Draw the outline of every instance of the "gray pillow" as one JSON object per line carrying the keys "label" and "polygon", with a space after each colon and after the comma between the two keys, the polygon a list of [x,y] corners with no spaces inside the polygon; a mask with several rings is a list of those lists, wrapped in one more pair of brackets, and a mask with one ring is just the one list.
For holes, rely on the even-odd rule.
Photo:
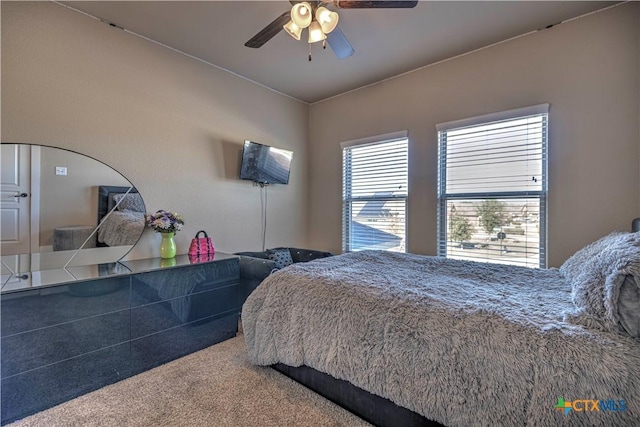
{"label": "gray pillow", "polygon": [[627,274],[621,286],[618,303],[618,312],[620,325],[631,337],[640,337],[640,283],[636,277]]}
{"label": "gray pillow", "polygon": [[126,211],[145,212],[145,206],[142,198],[139,193],[131,193],[127,194],[118,194],[113,196],[114,202],[118,204],[117,210],[122,211]]}
{"label": "gray pillow", "polygon": [[293,264],[293,260],[290,251],[287,249],[272,249],[267,251],[268,258],[275,262],[276,268],[280,269]]}

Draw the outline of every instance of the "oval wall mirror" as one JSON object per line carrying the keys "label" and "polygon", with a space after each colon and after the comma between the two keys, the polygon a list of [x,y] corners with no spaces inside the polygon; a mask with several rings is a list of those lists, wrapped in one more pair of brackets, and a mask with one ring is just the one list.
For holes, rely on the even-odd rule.
{"label": "oval wall mirror", "polygon": [[12,144],[3,142],[1,148],[0,247],[3,274],[8,274],[64,268],[70,266],[91,265],[118,261],[128,253],[140,238],[145,226],[144,219],[145,207],[142,198],[130,181],[111,167],[93,158],[65,149],[29,144]]}

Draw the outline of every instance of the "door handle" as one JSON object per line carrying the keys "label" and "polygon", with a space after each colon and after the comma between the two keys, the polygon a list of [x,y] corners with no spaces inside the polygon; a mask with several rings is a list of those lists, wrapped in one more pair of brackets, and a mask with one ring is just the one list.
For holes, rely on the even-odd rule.
{"label": "door handle", "polygon": [[28,194],[26,193],[21,193],[18,195],[12,196],[15,198],[24,198],[28,197]]}

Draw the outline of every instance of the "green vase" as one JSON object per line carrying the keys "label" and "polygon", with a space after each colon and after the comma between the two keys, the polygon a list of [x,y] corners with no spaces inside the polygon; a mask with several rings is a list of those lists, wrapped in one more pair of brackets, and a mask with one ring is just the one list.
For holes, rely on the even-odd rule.
{"label": "green vase", "polygon": [[171,232],[161,233],[162,239],[160,246],[160,257],[166,259],[175,257],[177,250],[176,245],[174,239],[175,233]]}

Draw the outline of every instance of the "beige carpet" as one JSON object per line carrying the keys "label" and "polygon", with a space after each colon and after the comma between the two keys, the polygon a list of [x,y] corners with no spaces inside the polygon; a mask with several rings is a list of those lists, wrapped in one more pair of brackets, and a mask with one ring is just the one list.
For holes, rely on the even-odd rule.
{"label": "beige carpet", "polygon": [[240,336],[187,356],[125,380],[98,390],[11,424],[12,426],[170,426],[369,426],[366,422],[270,368],[252,366],[247,359],[243,336]]}

